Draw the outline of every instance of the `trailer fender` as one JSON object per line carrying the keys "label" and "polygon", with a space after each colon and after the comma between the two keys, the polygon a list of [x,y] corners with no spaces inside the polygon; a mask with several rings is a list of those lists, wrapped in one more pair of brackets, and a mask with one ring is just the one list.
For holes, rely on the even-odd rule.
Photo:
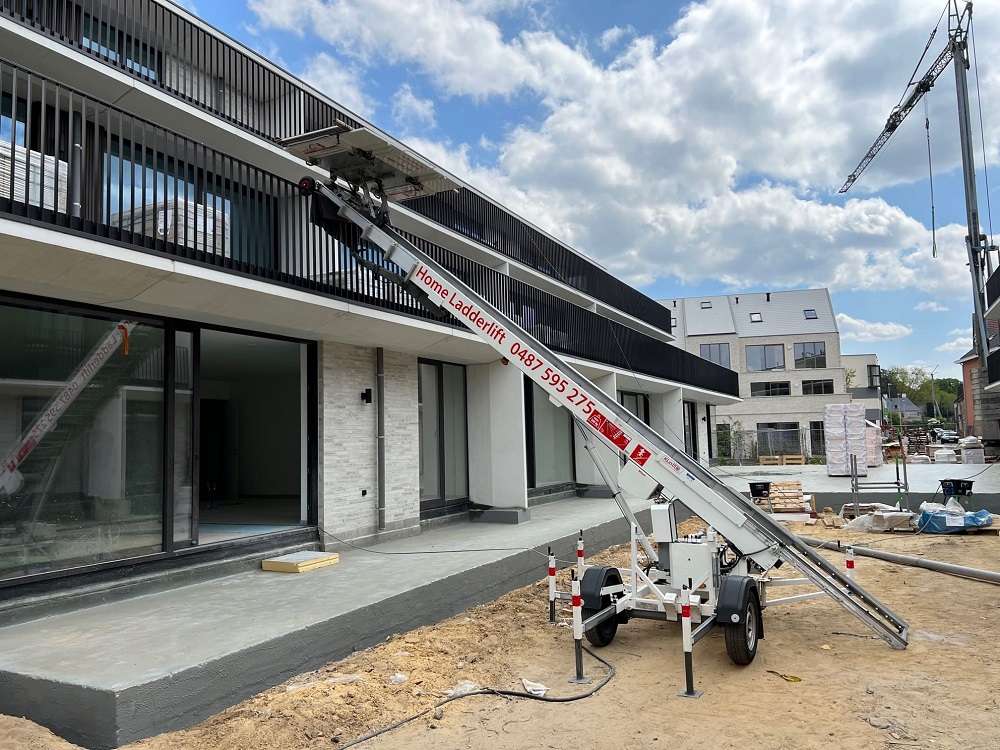
{"label": "trailer fender", "polygon": [[[601,596],[601,590],[607,586],[622,585],[622,580],[619,570],[611,566],[591,566],[586,569],[580,583],[580,589],[583,608],[597,611],[611,604],[611,595]],[[616,616],[617,621],[624,624],[628,622],[628,616],[626,612],[621,612]]]}
{"label": "trailer fender", "polygon": [[[718,625],[740,624],[745,622],[747,606],[751,597],[755,597],[760,604],[760,598],[756,580],[750,576],[730,575],[723,578],[719,589],[716,608],[716,621]],[[762,639],[764,635],[763,621],[761,618],[760,631],[757,637]]]}

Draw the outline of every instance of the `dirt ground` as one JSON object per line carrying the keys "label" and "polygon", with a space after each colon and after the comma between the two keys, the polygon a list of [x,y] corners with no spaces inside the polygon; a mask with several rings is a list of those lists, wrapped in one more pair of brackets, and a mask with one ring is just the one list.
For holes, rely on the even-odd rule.
{"label": "dirt ground", "polygon": [[[911,624],[908,649],[894,651],[828,598],[770,607],[765,612],[765,638],[752,665],[741,667],[730,662],[719,629],[694,646],[694,672],[700,699],[678,697],[685,684],[679,626],[640,619],[620,627],[613,644],[594,651],[616,667],[616,675],[593,696],[572,702],[552,703],[482,694],[448,702],[435,717],[434,706],[466,681],[482,688],[525,690],[521,678],[550,687],[547,696],[571,697],[594,687],[570,684],[575,662],[570,627],[547,624],[547,584],[543,581],[435,625],[395,636],[380,645],[266,691],[187,730],[160,735],[128,746],[129,750],[295,750],[337,747],[426,710],[419,718],[359,745],[368,750],[408,748],[545,748],[581,750],[603,748],[832,749],[871,750],[994,749],[1000,741],[1000,589],[994,584],[858,557],[858,581]],[[794,532],[988,570],[1000,570],[1000,536],[872,535],[791,523]],[[0,716],[0,748],[15,750],[78,750],[27,720]],[[627,565],[627,549],[620,546],[588,561]],[[585,654],[585,671],[597,684],[607,673],[606,667]],[[843,554],[823,553],[843,565]],[[559,617],[565,624],[571,613],[564,606]]]}

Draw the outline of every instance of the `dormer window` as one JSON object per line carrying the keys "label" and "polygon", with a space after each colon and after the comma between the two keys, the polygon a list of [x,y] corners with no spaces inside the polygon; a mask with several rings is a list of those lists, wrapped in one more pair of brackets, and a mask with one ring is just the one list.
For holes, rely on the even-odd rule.
{"label": "dormer window", "polygon": [[813,320],[818,318],[817,313],[815,309],[804,309],[804,315],[805,319]]}
{"label": "dormer window", "polygon": [[762,322],[762,313],[750,313],[750,323],[757,323]]}

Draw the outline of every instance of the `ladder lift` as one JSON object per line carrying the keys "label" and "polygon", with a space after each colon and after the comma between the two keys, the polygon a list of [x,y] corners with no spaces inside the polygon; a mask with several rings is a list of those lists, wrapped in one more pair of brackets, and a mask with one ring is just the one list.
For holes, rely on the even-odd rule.
{"label": "ladder lift", "polygon": [[[336,237],[338,225],[349,221],[361,229],[361,246],[348,248],[359,265],[406,289],[422,306],[441,315],[450,313],[549,394],[551,401],[570,412],[632,530],[632,565],[626,569],[588,565],[580,582],[586,638],[595,645],[610,644],[618,625],[633,617],[677,621],[689,602],[694,643],[716,626],[724,627],[729,658],[742,665],[752,662],[763,633],[762,610],[768,606],[828,595],[895,649],[906,648],[908,624],[829,561],[656,432],[485,299],[390,226],[389,201],[453,189],[458,185],[419,157],[371,131],[338,123],[332,128],[298,136],[282,143],[289,152],[330,173],[328,183],[307,175],[298,182],[301,194],[312,197],[312,221]],[[710,525],[708,531],[694,537],[678,538],[674,503],[679,503]],[[654,551],[622,494],[650,498]],[[602,443],[627,459],[625,466],[613,476],[595,452],[595,442]],[[794,584],[816,587],[808,593],[768,600],[768,587]],[[794,579],[772,578],[769,573],[786,563],[802,576]],[[650,565],[639,565],[640,548]]]}

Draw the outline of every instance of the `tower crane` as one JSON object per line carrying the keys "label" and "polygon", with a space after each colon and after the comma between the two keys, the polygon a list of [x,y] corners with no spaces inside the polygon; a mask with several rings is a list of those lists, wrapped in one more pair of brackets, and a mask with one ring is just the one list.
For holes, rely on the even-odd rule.
{"label": "tower crane", "polygon": [[981,366],[985,367],[989,347],[984,312],[984,265],[989,261],[987,238],[981,232],[980,228],[968,93],[967,72],[969,66],[968,41],[972,20],[972,2],[947,1],[949,38],[947,44],[904,101],[891,111],[882,132],[840,189],[840,194],[848,191],[916,105],[933,86],[943,71],[954,61],[960,140],[963,171],[968,233],[966,240],[969,266],[972,278],[974,308],[978,338],[977,346]]}

